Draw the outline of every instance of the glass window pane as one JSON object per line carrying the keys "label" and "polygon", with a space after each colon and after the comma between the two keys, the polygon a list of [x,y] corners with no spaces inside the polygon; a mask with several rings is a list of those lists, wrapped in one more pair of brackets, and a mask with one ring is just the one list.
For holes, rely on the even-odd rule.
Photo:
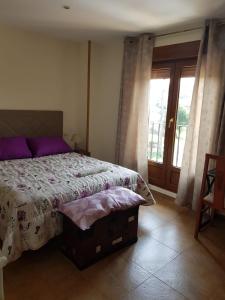
{"label": "glass window pane", "polygon": [[184,69],[181,76],[180,83],[179,98],[177,115],[176,122],[175,140],[173,158],[173,166],[178,167],[180,168],[181,166],[183,154],[185,142],[187,130],[189,117],[191,103],[194,84],[195,79],[194,74],[194,69],[192,68],[184,68]]}
{"label": "glass window pane", "polygon": [[148,155],[148,159],[159,163],[163,163],[164,146],[166,117],[167,113],[168,99],[170,80],[170,69],[160,69],[158,70],[153,70],[152,74],[152,78],[150,81],[149,118],[149,122]]}

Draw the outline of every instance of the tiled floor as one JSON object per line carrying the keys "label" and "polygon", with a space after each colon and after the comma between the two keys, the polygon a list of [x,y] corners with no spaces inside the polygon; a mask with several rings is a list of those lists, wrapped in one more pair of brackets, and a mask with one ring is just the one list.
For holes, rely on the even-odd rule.
{"label": "tiled floor", "polygon": [[6,300],[76,300],[99,300],[104,299],[145,300],[164,299],[168,300],[185,299],[213,299],[217,300],[225,299],[225,221],[221,219],[216,220],[214,225],[200,235],[200,241],[195,241],[193,237],[194,217],[192,213],[186,209],[175,206],[171,198],[158,194],[154,194],[159,204],[149,207],[142,207],[140,211],[139,232],[139,241],[134,245],[110,256],[84,271],[80,271],[57,250],[51,245],[33,253],[26,253],[22,258],[6,267],[5,272],[5,284]]}

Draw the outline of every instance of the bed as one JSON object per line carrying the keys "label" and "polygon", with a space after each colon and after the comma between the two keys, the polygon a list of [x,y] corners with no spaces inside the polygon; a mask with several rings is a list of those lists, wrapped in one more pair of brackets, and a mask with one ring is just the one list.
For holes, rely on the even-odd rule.
{"label": "bed", "polygon": [[[133,190],[142,195],[150,205],[154,203],[150,190],[139,174],[129,169],[72,152],[63,154],[53,155],[35,158],[0,161],[0,238],[2,242],[2,253],[11,261],[17,259],[25,250],[34,250],[38,249],[45,244],[52,238],[60,234],[62,230],[62,221],[57,208],[63,203],[81,198],[98,192],[113,186],[123,186]],[[31,136],[54,135],[62,135],[62,112],[7,111],[7,113],[0,112],[0,128],[3,128],[1,123],[7,124],[4,129],[0,129],[0,136],[19,135]],[[32,122],[28,126],[29,119]]]}

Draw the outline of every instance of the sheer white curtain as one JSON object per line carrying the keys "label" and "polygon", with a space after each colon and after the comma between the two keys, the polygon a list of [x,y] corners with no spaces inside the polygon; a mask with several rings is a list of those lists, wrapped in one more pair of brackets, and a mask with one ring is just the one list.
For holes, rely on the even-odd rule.
{"label": "sheer white curtain", "polygon": [[5,299],[4,296],[3,280],[3,268],[6,264],[7,260],[6,257],[2,256],[1,249],[0,251],[0,300],[4,300]]}
{"label": "sheer white curtain", "polygon": [[154,42],[153,37],[149,34],[144,34],[137,37],[129,37],[125,39],[124,46],[123,72],[122,76],[121,91],[119,114],[117,140],[117,146],[116,153],[117,163],[126,167],[137,171],[141,174],[143,178],[147,180],[148,176],[147,144],[148,142],[148,113],[149,91],[149,84],[151,75],[152,57]]}
{"label": "sheer white curtain", "polygon": [[214,20],[207,23],[201,43],[198,60],[196,73],[196,77],[193,95],[190,113],[190,117],[185,146],[182,164],[179,184],[176,202],[181,205],[191,204],[193,209],[195,209],[200,190],[204,163],[206,153],[216,153],[218,146],[218,128],[220,125],[220,112],[222,108],[224,99],[225,67],[225,61],[224,42],[225,38],[224,25],[220,24],[219,21]]}

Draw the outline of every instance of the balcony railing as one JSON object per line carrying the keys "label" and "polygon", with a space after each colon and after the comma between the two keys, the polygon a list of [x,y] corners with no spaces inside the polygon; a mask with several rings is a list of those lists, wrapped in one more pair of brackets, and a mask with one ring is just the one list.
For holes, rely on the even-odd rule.
{"label": "balcony railing", "polygon": [[[158,163],[163,163],[164,148],[165,132],[165,122],[150,122],[149,131],[148,157],[149,159]],[[177,167],[181,167],[182,160],[184,147],[186,136],[187,128],[187,124],[182,124],[180,125],[176,125],[176,130],[174,147],[173,162],[173,166]]]}
{"label": "balcony railing", "polygon": [[153,161],[160,163],[164,162],[163,161],[164,146],[165,124],[165,123],[150,122],[149,131],[149,135],[148,154],[148,158]]}

